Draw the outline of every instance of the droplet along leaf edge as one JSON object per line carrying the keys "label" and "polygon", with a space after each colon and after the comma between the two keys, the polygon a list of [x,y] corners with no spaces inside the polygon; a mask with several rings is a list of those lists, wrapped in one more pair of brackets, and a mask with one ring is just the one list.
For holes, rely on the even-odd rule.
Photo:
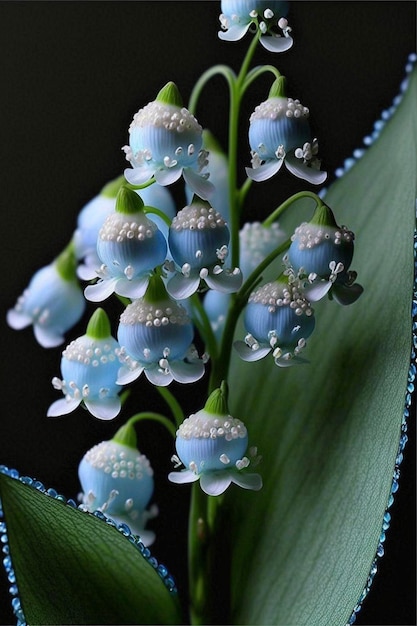
{"label": "droplet along leaf edge", "polygon": [[28,478],[17,479],[17,472],[2,468],[0,475],[0,492],[9,548],[23,612],[28,623],[37,624],[140,624],[181,623],[181,614],[174,582],[167,572],[125,525],[118,525],[81,511],[51,490],[49,495],[40,488],[34,488]]}
{"label": "droplet along leaf edge", "polygon": [[[277,373],[271,363],[244,364],[234,361],[230,383],[232,413],[247,423],[251,440],[265,459],[260,468],[264,481],[263,493],[247,495],[251,501],[232,498],[234,536],[232,605],[233,623],[272,624],[346,624],[363,595],[379,547],[384,513],[389,503],[403,427],[404,404],[411,352],[411,308],[413,272],[413,234],[415,219],[417,130],[414,106],[417,77],[414,71],[403,101],[375,144],[363,155],[359,162],[329,188],[324,200],[335,210],[339,223],[346,223],[358,236],[353,266],[366,290],[357,303],[345,308],[331,302],[317,305],[318,328],[310,339],[306,354],[311,364]],[[251,544],[244,538],[256,535],[257,541]],[[248,505],[256,511],[249,520]]]}

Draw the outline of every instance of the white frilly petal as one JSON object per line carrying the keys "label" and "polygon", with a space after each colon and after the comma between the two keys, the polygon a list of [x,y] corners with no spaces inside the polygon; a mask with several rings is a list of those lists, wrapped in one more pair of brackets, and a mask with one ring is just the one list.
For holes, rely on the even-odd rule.
{"label": "white frilly petal", "polygon": [[327,172],[315,169],[314,167],[310,167],[304,163],[301,159],[297,159],[294,155],[287,155],[285,159],[285,164],[287,168],[291,173],[297,177],[316,185],[322,184],[326,180],[327,176]]}
{"label": "white frilly petal", "polygon": [[264,48],[271,52],[279,53],[287,50],[292,47],[293,43],[292,37],[278,36],[269,36],[265,35],[260,37],[260,42]]}
{"label": "white frilly petal", "polygon": [[240,357],[244,360],[248,362],[253,362],[261,359],[271,352],[271,347],[267,346],[261,346],[256,351],[251,348],[243,341],[235,341],[233,345]]}
{"label": "white frilly petal", "polygon": [[168,293],[174,298],[178,300],[183,300],[188,298],[196,292],[198,288],[200,283],[200,279],[199,275],[194,275],[187,277],[179,272],[173,276],[169,280],[166,286]]}
{"label": "white frilly petal", "polygon": [[227,31],[219,31],[218,34],[219,39],[226,41],[237,41],[241,39],[245,35],[249,28],[250,22],[246,24],[235,24],[229,27]]}
{"label": "white frilly petal", "polygon": [[186,183],[192,190],[197,195],[204,200],[207,200],[212,197],[215,192],[215,186],[209,181],[204,177],[199,174],[190,168],[184,168],[183,173],[183,177]]}
{"label": "white frilly petal", "polygon": [[309,361],[308,360],[298,356],[292,356],[291,358],[287,358],[283,357],[275,358],[275,364],[279,367],[290,367],[294,365],[305,364],[309,363]]}
{"label": "white frilly petal", "polygon": [[104,300],[114,293],[116,285],[118,278],[111,278],[109,279],[99,280],[96,284],[87,286],[84,291],[84,295],[87,300],[94,302],[100,302]]}
{"label": "white frilly petal", "polygon": [[119,278],[115,286],[115,291],[118,295],[132,299],[136,299],[142,297],[145,293],[149,283],[149,274],[144,276],[138,277],[130,280],[126,278]]}
{"label": "white frilly petal", "polygon": [[135,185],[140,185],[146,183],[154,174],[156,168],[152,168],[148,166],[142,166],[144,167],[128,168],[124,170],[124,175],[128,183]]}
{"label": "white frilly petal", "polygon": [[224,293],[233,293],[238,291],[242,284],[243,278],[241,271],[235,271],[226,269],[217,274],[209,273],[205,279],[206,284],[212,289]]}
{"label": "white frilly petal", "polygon": [[144,370],[144,366],[138,366],[137,368],[133,369],[124,366],[119,369],[118,373],[118,377],[115,384],[122,385],[126,385],[132,382],[137,379]]}
{"label": "white frilly petal", "polygon": [[204,375],[205,371],[204,364],[202,360],[192,362],[178,361],[170,362],[169,366],[173,377],[175,381],[185,384],[194,382],[200,379]]}
{"label": "white frilly petal", "polygon": [[323,281],[316,282],[306,286],[304,290],[306,298],[312,302],[316,302],[321,299],[328,293],[332,286],[332,281],[321,280]]}
{"label": "white frilly petal", "polygon": [[76,270],[77,275],[81,280],[85,281],[89,281],[95,279],[97,276],[96,270],[91,266],[87,264],[80,264],[77,268],[77,272]]}
{"label": "white frilly petal", "polygon": [[45,328],[38,324],[34,324],[34,334],[36,339],[40,345],[44,348],[52,348],[56,347],[60,345],[64,342],[64,338],[62,334],[59,334],[53,331],[55,330],[49,328]]}
{"label": "white frilly petal", "polygon": [[231,473],[231,478],[232,482],[239,486],[243,488],[257,491],[261,489],[263,485],[262,477],[258,474],[235,471]]}
{"label": "white frilly petal", "polygon": [[262,182],[270,178],[277,173],[280,169],[283,163],[283,159],[276,159],[267,161],[263,164],[257,168],[253,168],[245,167],[247,176],[256,182]]}
{"label": "white frilly petal", "polygon": [[178,484],[182,484],[194,482],[199,480],[200,476],[190,470],[183,470],[179,471],[169,472],[168,479],[172,482]]}
{"label": "white frilly petal", "polygon": [[158,184],[162,186],[168,186],[172,184],[177,181],[180,177],[182,173],[182,168],[178,166],[170,168],[162,169],[157,169],[155,172],[155,178]]}
{"label": "white frilly petal", "polygon": [[81,404],[81,399],[77,399],[73,398],[67,400],[66,398],[62,398],[52,403],[49,408],[47,412],[47,417],[56,417],[67,414],[71,412],[77,408]]}
{"label": "white frilly petal", "polygon": [[215,471],[204,473],[200,475],[200,484],[201,488],[207,495],[216,496],[221,495],[228,488],[232,481],[232,475],[230,471],[220,470],[219,471]]}
{"label": "white frilly petal", "polygon": [[168,386],[173,380],[173,376],[170,371],[166,372],[166,373],[159,368],[158,365],[154,365],[148,368],[145,368],[145,374],[148,379],[153,385],[160,386]]}
{"label": "white frilly petal", "polygon": [[20,330],[32,324],[32,318],[28,315],[22,312],[19,312],[14,309],[10,309],[7,313],[7,322],[10,327],[16,330]]}
{"label": "white frilly petal", "polygon": [[109,420],[113,419],[117,416],[121,409],[121,402],[119,397],[109,397],[111,398],[95,399],[93,400],[84,398],[84,403],[89,412],[95,417],[99,419],[105,420]]}

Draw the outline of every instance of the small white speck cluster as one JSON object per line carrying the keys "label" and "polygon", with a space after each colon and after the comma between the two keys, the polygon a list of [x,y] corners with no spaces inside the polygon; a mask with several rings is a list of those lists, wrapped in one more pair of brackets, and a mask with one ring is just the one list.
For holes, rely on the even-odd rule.
{"label": "small white speck cluster", "polygon": [[175,302],[170,300],[166,302],[159,302],[155,304],[144,301],[142,297],[128,305],[120,317],[120,322],[125,325],[143,324],[149,327],[153,326],[158,327],[170,324],[175,324],[182,325],[190,323],[190,319],[187,314],[185,308]]}
{"label": "small white speck cluster", "polygon": [[203,129],[194,116],[184,107],[182,108],[158,101],[153,101],[138,111],[134,116],[128,131],[131,132],[136,128],[141,128],[151,126],[158,128],[163,128],[169,131],[181,133],[186,130],[201,133]]}
{"label": "small white speck cluster", "polygon": [[135,215],[129,215],[121,213],[112,213],[105,221],[99,232],[99,236],[102,241],[105,241],[121,243],[127,240],[131,240],[136,239],[140,241],[144,241],[153,237],[157,230],[156,224],[141,214]]}
{"label": "small white speck cluster", "polygon": [[85,454],[84,458],[93,468],[101,470],[113,478],[122,478],[140,480],[146,475],[153,476],[153,470],[146,456],[139,453],[139,451],[132,449],[127,450],[125,446],[107,441],[96,445]]}
{"label": "small white speck cluster", "polygon": [[207,439],[214,439],[222,437],[227,441],[235,439],[247,437],[247,430],[243,422],[239,419],[228,416],[215,416],[203,409],[195,414],[190,415],[180,426],[176,433],[178,437],[189,440],[194,438]]}
{"label": "small white speck cluster", "polygon": [[336,228],[329,226],[320,226],[305,222],[296,228],[294,233],[291,238],[292,241],[297,241],[299,250],[311,249],[325,241],[332,241],[335,245],[339,245],[343,243],[348,244],[354,242],[354,233],[345,226],[341,226]]}
{"label": "small white speck cluster", "polygon": [[226,222],[218,211],[212,207],[197,204],[193,204],[185,207],[173,218],[171,228],[177,231],[186,230],[196,230],[211,229],[219,227],[226,227]]}
{"label": "small white speck cluster", "polygon": [[86,336],[82,336],[72,341],[63,352],[62,356],[69,361],[76,361],[85,365],[92,365],[93,367],[97,367],[101,364],[103,365],[109,362],[114,362],[117,358],[115,350],[118,346],[118,345],[115,341],[113,345],[105,340],[95,340],[92,338]]}
{"label": "small white speck cluster", "polygon": [[310,304],[303,294],[301,289],[296,281],[293,283],[284,284],[276,282],[271,282],[264,285],[250,295],[248,302],[260,304],[267,306],[270,313],[274,313],[277,307],[288,306],[294,310],[295,314],[300,316],[304,314],[308,316],[314,315]]}
{"label": "small white speck cluster", "polygon": [[250,118],[251,123],[256,120],[261,120],[265,119],[274,120],[280,119],[285,117],[290,118],[309,118],[309,109],[301,104],[298,99],[294,100],[291,98],[277,97],[273,97],[258,105],[255,109]]}

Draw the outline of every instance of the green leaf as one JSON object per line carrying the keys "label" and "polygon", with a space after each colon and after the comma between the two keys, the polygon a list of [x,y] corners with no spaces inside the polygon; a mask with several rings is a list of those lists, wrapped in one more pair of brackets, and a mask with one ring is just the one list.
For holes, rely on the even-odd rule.
{"label": "green leaf", "polygon": [[82,512],[15,479],[0,473],[0,491],[12,559],[22,606],[28,624],[155,624],[182,623],[176,593],[169,590],[156,570],[132,543],[118,530],[90,514]]}
{"label": "green leaf", "polygon": [[282,369],[275,368],[270,357],[251,365],[234,359],[230,381],[230,406],[232,414],[246,422],[252,445],[257,445],[263,460],[259,468],[265,483],[260,493],[233,493],[230,510],[233,517],[232,604],[233,623],[328,626],[345,625],[364,588],[378,547],[384,512],[388,504],[401,433],[411,349],[411,308],[413,285],[413,233],[415,225],[417,159],[417,75],[415,71],[397,111],[374,144],[350,170],[330,187],[324,201],[334,210],[338,223],[346,224],[357,234],[353,267],[366,292],[349,308],[327,301],[316,304],[317,327],[304,354],[311,364]]}

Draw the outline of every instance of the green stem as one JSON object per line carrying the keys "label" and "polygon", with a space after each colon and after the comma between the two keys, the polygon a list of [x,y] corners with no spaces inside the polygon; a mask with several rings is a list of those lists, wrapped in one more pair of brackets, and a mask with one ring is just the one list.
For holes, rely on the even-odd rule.
{"label": "green stem", "polygon": [[210,68],[205,72],[201,76],[195,84],[190,97],[188,108],[191,113],[195,114],[196,112],[197,106],[202,90],[210,79],[217,75],[223,75],[229,85],[229,90],[235,81],[235,75],[232,69],[225,65],[220,64]]}
{"label": "green stem", "polygon": [[[155,387],[161,396],[165,401],[169,407],[175,420],[177,428],[184,420],[184,414],[180,404],[174,396],[167,387],[157,386]],[[175,435],[175,429],[174,431],[174,437]]]}
{"label": "green stem", "polygon": [[266,65],[260,66],[254,68],[247,74],[246,78],[242,87],[242,94],[246,91],[251,84],[263,74],[270,72],[277,78],[281,77],[281,75],[277,68],[271,65]]}
{"label": "green stem", "polygon": [[150,420],[158,422],[165,426],[174,439],[176,435],[176,428],[174,424],[167,418],[163,415],[155,412],[142,412],[137,414],[136,414],[127,421],[127,425],[128,424],[132,425],[140,421],[145,420]]}
{"label": "green stem", "polygon": [[172,221],[164,212],[159,209],[155,207],[147,206],[145,205],[143,209],[145,213],[146,214],[151,213],[149,214],[154,214],[160,217],[167,225],[169,228],[171,225]]}
{"label": "green stem", "polygon": [[310,198],[315,200],[317,206],[320,206],[324,204],[319,196],[313,192],[307,191],[301,191],[291,196],[286,200],[269,215],[263,222],[263,226],[268,227],[280,217],[293,203],[303,198]]}
{"label": "green stem", "polygon": [[213,361],[217,359],[218,350],[217,341],[210,323],[210,321],[199,296],[196,292],[191,298],[192,306],[194,310],[193,321],[197,327],[198,330],[205,343],[205,350]]}

